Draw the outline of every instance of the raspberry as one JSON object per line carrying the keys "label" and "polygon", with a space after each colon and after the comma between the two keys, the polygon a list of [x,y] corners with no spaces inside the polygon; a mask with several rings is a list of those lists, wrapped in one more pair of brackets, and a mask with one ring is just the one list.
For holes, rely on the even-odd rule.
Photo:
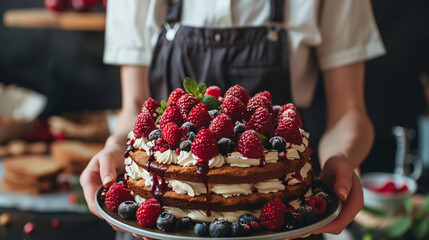
{"label": "raspberry", "polygon": [[106,207],[113,211],[117,211],[120,204],[125,201],[132,201],[133,199],[131,195],[130,196],[130,191],[124,183],[114,183],[109,189],[106,194],[105,201]]}
{"label": "raspberry", "polygon": [[287,109],[291,109],[295,111],[296,112],[298,112],[296,107],[291,103],[290,103],[283,105],[279,111],[278,116],[282,116],[283,112],[287,110]]}
{"label": "raspberry", "polygon": [[175,149],[175,148],[180,142],[180,133],[179,128],[175,123],[171,122],[167,124],[166,124],[162,130],[162,138],[169,144],[171,149]]}
{"label": "raspberry", "polygon": [[246,109],[251,112],[255,111],[257,108],[262,107],[267,109],[270,114],[273,112],[273,106],[270,100],[268,99],[264,96],[253,96],[248,102]]}
{"label": "raspberry", "polygon": [[195,106],[192,109],[189,113],[188,117],[188,121],[194,124],[197,129],[201,129],[202,127],[207,128],[209,127],[210,122],[212,119],[206,107],[203,103],[200,103]]}
{"label": "raspberry", "polygon": [[260,92],[255,95],[256,96],[263,96],[267,98],[268,100],[272,102],[272,97],[270,92],[268,91],[262,91],[264,92]]}
{"label": "raspberry", "polygon": [[135,122],[134,126],[133,131],[135,138],[148,137],[148,136],[150,133],[152,131],[156,129],[155,123],[149,114],[143,112],[139,114],[139,115]]}
{"label": "raspberry", "polygon": [[176,105],[177,101],[179,100],[182,95],[186,94],[186,93],[183,89],[179,88],[176,89],[171,92],[167,102],[168,106],[172,106]]}
{"label": "raspberry", "polygon": [[250,158],[260,158],[263,153],[264,148],[257,134],[254,130],[248,130],[243,133],[240,138],[238,142],[237,148],[240,153],[244,156]]}
{"label": "raspberry", "polygon": [[183,118],[186,122],[187,118],[187,117],[192,108],[199,103],[199,100],[194,96],[190,94],[185,94],[177,101],[177,105],[179,108]]}
{"label": "raspberry", "polygon": [[245,130],[250,130],[252,129],[264,135],[271,137],[274,135],[274,128],[272,123],[271,116],[267,109],[260,107],[259,107],[251,117],[245,127]]}
{"label": "raspberry", "polygon": [[297,124],[299,128],[302,128],[302,123],[301,118],[298,112],[292,109],[292,108],[288,108],[290,109],[286,109],[279,117],[279,120],[283,120],[285,118],[290,118],[294,120]]}
{"label": "raspberry", "polygon": [[245,89],[238,85],[235,85],[228,89],[225,94],[225,98],[227,96],[233,96],[240,100],[244,105],[246,105],[249,99],[249,97]]}
{"label": "raspberry", "polygon": [[222,109],[221,107],[221,113],[224,113],[231,117],[231,118],[233,122],[237,121],[241,121],[243,113],[247,110],[244,104],[237,98],[233,96],[228,96],[223,99]]}
{"label": "raspberry", "polygon": [[215,135],[217,140],[219,140],[224,137],[226,138],[230,138],[234,136],[234,126],[231,119],[228,115],[224,114],[220,114],[213,120],[210,126],[210,130],[214,132]]}
{"label": "raspberry", "polygon": [[322,215],[325,213],[327,206],[327,204],[325,200],[321,197],[315,196],[314,195],[305,199],[305,205],[312,207],[316,215]]}
{"label": "raspberry", "polygon": [[270,230],[277,230],[281,228],[283,226],[284,222],[284,205],[281,199],[279,198],[274,198],[265,204],[261,212],[261,214],[259,220],[261,225],[266,228]]}
{"label": "raspberry", "polygon": [[174,122],[175,123],[179,126],[181,126],[184,121],[179,109],[177,106],[171,106],[173,107],[168,107],[164,112],[159,121],[159,122],[161,129],[168,123],[170,122]]}
{"label": "raspberry", "polygon": [[282,107],[278,105],[274,105],[273,107],[272,120],[274,128],[277,128],[279,121],[278,117],[279,115],[279,111],[281,108]]}
{"label": "raspberry", "polygon": [[199,158],[207,161],[216,156],[219,152],[218,145],[216,141],[215,136],[211,130],[207,129],[203,129],[195,137],[191,147],[191,152]]}
{"label": "raspberry", "polygon": [[157,120],[158,114],[156,111],[157,108],[161,106],[160,105],[157,101],[152,98],[148,98],[144,103],[142,106],[141,111],[141,112],[145,112],[149,113],[152,118],[155,122],[156,118]]}
{"label": "raspberry", "polygon": [[161,213],[161,206],[159,202],[157,200],[153,199],[149,199],[149,200],[144,201],[139,207],[136,214],[136,217],[139,224],[144,227],[152,226],[156,225],[156,222],[158,217]]}
{"label": "raspberry", "polygon": [[219,98],[221,94],[221,89],[219,87],[215,86],[211,86],[206,89],[205,95],[210,95],[216,98]]}
{"label": "raspberry", "polygon": [[252,228],[252,229],[256,230],[260,230],[261,228],[261,226],[259,222],[257,221],[251,221],[250,225]]}
{"label": "raspberry", "polygon": [[275,135],[278,136],[283,137],[287,142],[298,145],[302,144],[302,138],[300,133],[299,128],[296,122],[289,118],[286,118],[280,122],[276,130]]}

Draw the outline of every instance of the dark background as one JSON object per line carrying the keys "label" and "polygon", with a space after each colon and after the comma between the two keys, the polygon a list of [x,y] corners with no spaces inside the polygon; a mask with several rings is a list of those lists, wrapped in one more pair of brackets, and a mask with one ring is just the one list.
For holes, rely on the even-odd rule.
{"label": "dark background", "polygon": [[[47,116],[64,112],[92,109],[114,109],[120,107],[119,67],[103,65],[102,60],[104,44],[104,32],[59,31],[61,30],[7,28],[0,24],[0,81],[6,84],[15,83],[21,86],[33,89],[49,97],[48,107],[42,115]],[[375,16],[388,54],[366,63],[366,98],[369,114],[375,126],[376,140],[370,155],[362,167],[362,171],[392,171],[396,146],[391,133],[392,126],[399,125],[416,128],[416,119],[426,108],[422,87],[419,81],[419,75],[423,72],[429,72],[429,1],[372,0]],[[322,132],[325,120],[324,107],[323,85],[320,81],[311,107],[303,112],[307,131],[312,133],[313,146],[317,146],[317,142]],[[0,4],[1,15],[7,9],[38,7],[43,7],[43,0],[2,0]],[[416,140],[413,144],[416,148]]]}

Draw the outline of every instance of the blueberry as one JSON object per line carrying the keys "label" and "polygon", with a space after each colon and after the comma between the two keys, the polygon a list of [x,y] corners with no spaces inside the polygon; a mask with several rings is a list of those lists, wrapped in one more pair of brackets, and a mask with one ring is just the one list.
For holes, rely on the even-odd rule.
{"label": "blueberry", "polygon": [[217,109],[213,109],[215,110],[211,110],[207,112],[211,115],[210,116],[214,117],[213,118],[218,116],[219,115],[219,111]]}
{"label": "blueberry", "polygon": [[274,136],[276,137],[272,137],[269,141],[269,146],[271,149],[276,150],[279,152],[285,152],[286,148],[286,142],[283,137],[278,136]]}
{"label": "blueberry", "polygon": [[160,129],[156,129],[152,131],[151,131],[149,135],[149,141],[157,140],[157,139],[162,137],[162,130]]}
{"label": "blueberry", "polygon": [[187,152],[191,151],[191,149],[192,141],[190,140],[185,140],[181,142],[179,146],[180,151],[187,151]]}
{"label": "blueberry", "polygon": [[292,223],[291,223],[293,228],[299,228],[303,226],[304,226],[304,224],[303,213],[301,212],[293,212],[292,215],[293,216]]}
{"label": "blueberry", "polygon": [[273,107],[273,111],[277,111],[281,109],[281,106],[279,105],[274,105]]}
{"label": "blueberry", "polygon": [[199,236],[204,236],[208,234],[209,230],[209,225],[205,222],[200,222],[195,225],[194,230],[195,234]]}
{"label": "blueberry", "polygon": [[247,213],[246,213],[242,215],[238,218],[238,222],[243,223],[241,224],[246,224],[250,226],[252,221],[258,221],[256,217],[254,215]]}
{"label": "blueberry", "polygon": [[188,128],[188,132],[192,132],[196,133],[197,131],[197,130],[194,124],[190,122],[186,122],[182,124],[182,127],[186,127]]}
{"label": "blueberry", "polygon": [[309,225],[314,223],[315,217],[315,213],[312,207],[307,205],[304,205],[302,206],[295,211],[298,212],[302,213],[303,220],[303,224],[305,225]]}
{"label": "blueberry", "polygon": [[139,207],[137,203],[133,201],[125,201],[120,204],[118,208],[118,214],[124,219],[128,220],[132,220],[136,218],[136,214],[138,207]]}
{"label": "blueberry", "polygon": [[191,218],[189,217],[186,217],[179,219],[177,222],[176,228],[179,230],[189,229],[193,226],[193,222]]}
{"label": "blueberry", "polygon": [[209,230],[210,236],[215,237],[225,237],[229,236],[231,232],[231,228],[230,224],[227,219],[223,218],[222,218],[214,220],[211,224],[210,223]]}
{"label": "blueberry", "polygon": [[233,141],[227,138],[222,138],[218,141],[219,149],[219,153],[225,156],[226,155],[234,151],[234,145]]}
{"label": "blueberry", "polygon": [[175,216],[169,213],[165,212],[164,212],[160,214],[157,220],[156,224],[158,228],[159,229],[165,232],[172,232],[174,229],[176,225],[176,220]]}
{"label": "blueberry", "polygon": [[194,132],[189,132],[187,135],[188,140],[193,141],[196,135]]}
{"label": "blueberry", "polygon": [[245,233],[244,224],[240,223],[236,221],[234,222],[232,222],[231,227],[232,236],[235,237],[243,236]]}
{"label": "blueberry", "polygon": [[240,123],[239,122],[236,126],[235,124],[234,130],[235,134],[240,134],[244,132],[245,131],[245,127],[244,124]]}

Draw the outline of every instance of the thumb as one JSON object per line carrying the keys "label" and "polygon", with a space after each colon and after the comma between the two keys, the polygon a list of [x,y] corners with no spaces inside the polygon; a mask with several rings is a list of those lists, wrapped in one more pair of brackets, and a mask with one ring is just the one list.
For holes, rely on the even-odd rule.
{"label": "thumb", "polygon": [[347,200],[349,194],[352,186],[353,172],[353,171],[350,166],[345,166],[338,169],[336,174],[334,186],[334,191],[337,196],[343,201]]}
{"label": "thumb", "polygon": [[100,156],[100,162],[99,160],[100,168],[100,175],[102,182],[103,186],[106,188],[110,187],[110,185],[116,181],[117,175],[116,171],[115,164],[113,164],[115,161],[115,155],[111,153],[107,153]]}

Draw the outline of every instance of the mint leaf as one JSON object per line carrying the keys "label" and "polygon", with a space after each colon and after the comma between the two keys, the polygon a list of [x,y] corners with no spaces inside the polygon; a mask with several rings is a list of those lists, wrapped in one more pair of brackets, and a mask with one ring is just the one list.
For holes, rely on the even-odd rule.
{"label": "mint leaf", "polygon": [[168,107],[167,103],[163,100],[162,100],[160,105],[161,106],[157,108],[156,111],[160,116],[163,114],[163,113]]}
{"label": "mint leaf", "polygon": [[161,106],[164,110],[168,107],[167,103],[163,100],[162,99],[160,106],[161,104]]}
{"label": "mint leaf", "polygon": [[255,131],[257,134],[259,138],[263,145],[264,146],[266,146],[268,143],[268,138],[264,135],[256,131]]}
{"label": "mint leaf", "polygon": [[161,107],[158,107],[156,110],[156,112],[160,115],[162,115],[164,111],[165,110]]}
{"label": "mint leaf", "polygon": [[184,83],[183,85],[185,89],[185,91],[189,94],[191,94],[197,97],[198,94],[197,89],[198,91],[198,86],[196,81],[191,78],[187,77],[184,79]]}
{"label": "mint leaf", "polygon": [[155,124],[158,124],[159,120],[161,119],[162,115],[160,114],[157,118],[155,122]]}
{"label": "mint leaf", "polygon": [[199,101],[202,103],[206,106],[208,110],[218,109],[218,108],[221,104],[221,102],[216,98],[212,96],[208,95],[204,95],[202,99]]}
{"label": "mint leaf", "polygon": [[416,239],[428,239],[429,235],[429,218],[425,218],[415,222],[413,228],[413,234]]}
{"label": "mint leaf", "polygon": [[411,225],[412,221],[411,217],[398,217],[397,219],[393,221],[391,225],[386,229],[385,233],[387,237],[394,238],[398,238],[402,236],[407,232]]}
{"label": "mint leaf", "polygon": [[207,85],[205,83],[201,83],[200,85],[199,83],[197,90],[198,94],[200,94],[204,95],[207,88]]}

